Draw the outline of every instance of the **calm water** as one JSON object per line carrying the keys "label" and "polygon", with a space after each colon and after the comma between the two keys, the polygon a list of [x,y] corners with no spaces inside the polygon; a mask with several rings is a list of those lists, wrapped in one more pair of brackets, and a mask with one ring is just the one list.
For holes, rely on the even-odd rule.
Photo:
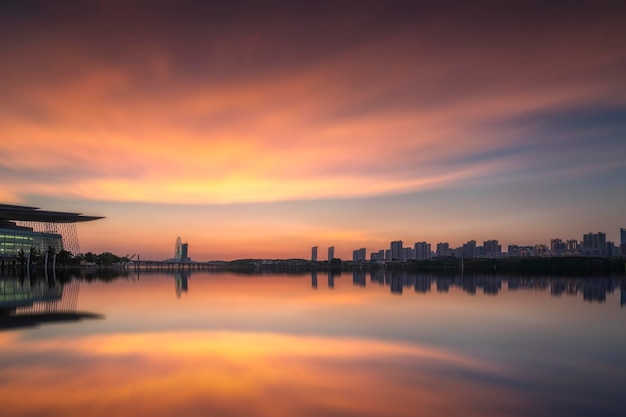
{"label": "calm water", "polygon": [[[131,275],[111,282],[76,280],[64,284],[0,278],[0,305],[6,313],[15,307],[19,317],[0,318],[0,403],[2,416],[395,416],[599,416],[626,416],[626,285],[620,279],[570,279],[418,276],[402,274],[282,275],[241,275],[194,272],[190,275],[154,274]],[[78,312],[100,314],[72,321]]]}

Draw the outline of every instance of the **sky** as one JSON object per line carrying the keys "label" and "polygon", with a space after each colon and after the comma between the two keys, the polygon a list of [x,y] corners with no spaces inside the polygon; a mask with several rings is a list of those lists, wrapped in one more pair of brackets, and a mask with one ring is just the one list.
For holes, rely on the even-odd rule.
{"label": "sky", "polygon": [[619,228],[626,225],[626,6],[617,2],[392,2],[356,1],[312,2],[91,1],[87,2],[3,1],[0,12],[0,202],[104,216],[103,220],[78,225],[82,252],[138,253],[144,260],[172,257],[177,236],[189,243],[189,255],[195,260],[254,258],[309,258],[311,246],[335,246],[336,257],[351,258],[352,250],[366,246],[368,253],[389,247],[390,241],[462,244],[467,241],[497,239],[503,245],[549,243],[551,238],[581,239],[584,233],[605,231],[608,240],[619,241]]}

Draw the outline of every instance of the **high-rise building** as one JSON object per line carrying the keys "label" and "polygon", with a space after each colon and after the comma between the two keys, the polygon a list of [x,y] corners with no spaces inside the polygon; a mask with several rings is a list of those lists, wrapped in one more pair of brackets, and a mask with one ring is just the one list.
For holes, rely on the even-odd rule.
{"label": "high-rise building", "polygon": [[328,259],[329,263],[333,258],[334,260],[334,246],[332,246],[328,248]]}
{"label": "high-rise building", "polygon": [[471,240],[464,244],[463,243],[462,253],[464,258],[472,258],[476,257],[476,241],[472,240]]}
{"label": "high-rise building", "polygon": [[437,250],[436,252],[437,256],[450,256],[450,251],[449,244],[446,242],[441,242],[437,244]]}
{"label": "high-rise building", "polygon": [[370,260],[373,261],[384,261],[385,259],[385,250],[381,250],[377,252],[372,252],[370,256]]}
{"label": "high-rise building", "polygon": [[581,251],[582,255],[587,256],[606,256],[606,234],[601,232],[596,233],[589,233],[583,235],[583,241],[581,247]]}
{"label": "high-rise building", "polygon": [[184,261],[189,261],[190,259],[188,255],[188,243],[182,243],[181,248],[181,260]]}
{"label": "high-rise building", "polygon": [[317,254],[318,248],[317,246],[313,246],[311,250],[311,260],[312,262],[316,262],[317,260]]}
{"label": "high-rise building", "polygon": [[620,245],[626,245],[626,228],[620,228]]}
{"label": "high-rise building", "polygon": [[390,251],[391,259],[389,260],[402,260],[402,255],[403,243],[400,239],[399,241],[392,241],[390,245]]}
{"label": "high-rise building", "polygon": [[190,259],[188,255],[188,243],[182,243],[181,237],[177,237],[176,243],[175,246],[175,251],[174,260],[178,262],[186,262],[190,261]]}
{"label": "high-rise building", "polygon": [[429,243],[425,242],[417,242],[414,244],[415,258],[415,259],[420,260],[430,259],[431,257],[431,246]]}
{"label": "high-rise building", "polygon": [[361,249],[354,250],[353,253],[353,261],[356,262],[365,261],[366,259],[366,249],[364,248],[359,248]]}
{"label": "high-rise building", "polygon": [[575,239],[569,239],[571,240],[567,240],[567,252],[570,254],[578,254],[579,252],[579,244],[577,240]]}
{"label": "high-rise building", "polygon": [[412,259],[415,259],[415,251],[414,249],[409,247],[404,247],[406,248],[402,248],[401,256],[400,260],[404,261]]}
{"label": "high-rise building", "polygon": [[550,250],[552,255],[560,255],[566,252],[568,247],[567,243],[563,242],[561,239],[557,238],[555,239],[551,239],[551,241]]}
{"label": "high-rise building", "polygon": [[489,241],[484,241],[483,244],[484,256],[491,258],[495,257],[499,257],[501,254],[501,244],[500,246],[498,240],[487,240]]}

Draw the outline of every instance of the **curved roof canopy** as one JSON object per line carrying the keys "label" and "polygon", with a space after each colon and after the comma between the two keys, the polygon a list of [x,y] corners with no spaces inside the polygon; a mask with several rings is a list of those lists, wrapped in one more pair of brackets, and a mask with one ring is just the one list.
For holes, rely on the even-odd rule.
{"label": "curved roof canopy", "polygon": [[34,207],[0,204],[0,220],[15,221],[29,221],[55,223],[70,223],[91,221],[105,218],[100,216],[86,216],[79,213],[59,212],[42,210],[38,208]]}

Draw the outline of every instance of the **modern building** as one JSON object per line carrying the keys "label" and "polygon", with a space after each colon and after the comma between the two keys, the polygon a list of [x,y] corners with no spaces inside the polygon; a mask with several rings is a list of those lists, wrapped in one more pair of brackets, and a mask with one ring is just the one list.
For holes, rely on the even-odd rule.
{"label": "modern building", "polygon": [[389,260],[402,260],[402,255],[403,243],[400,239],[399,241],[392,241],[390,244],[390,253],[391,259]]}
{"label": "modern building", "polygon": [[382,249],[377,252],[372,252],[370,256],[370,260],[373,261],[385,261],[385,251],[386,250]]}
{"label": "modern building", "polygon": [[626,228],[620,228],[620,245],[626,245]]}
{"label": "modern building", "polygon": [[313,246],[311,250],[311,260],[312,262],[316,262],[317,260],[317,256],[318,248],[317,246]]}
{"label": "modern building", "polygon": [[451,254],[450,250],[449,243],[445,242],[441,242],[437,244],[437,250],[436,252],[437,256],[450,256]]}
{"label": "modern building", "polygon": [[491,258],[500,257],[502,252],[501,247],[501,246],[498,241],[499,240],[487,240],[489,241],[484,241],[483,244],[484,256]]}
{"label": "modern building", "polygon": [[366,248],[359,248],[361,249],[354,250],[353,253],[353,261],[356,262],[365,261],[366,259]]}
{"label": "modern building", "polygon": [[334,250],[335,249],[334,246],[332,246],[328,248],[328,261],[330,262],[335,257]]}
{"label": "modern building", "polygon": [[56,253],[64,249],[77,255],[80,251],[76,223],[97,220],[104,217],[92,216],[85,216],[79,213],[48,211],[34,207],[0,204],[0,257],[14,257],[19,255],[21,251],[28,253],[32,248],[42,253],[53,247]]}
{"label": "modern building", "polygon": [[188,243],[182,243],[181,237],[177,237],[176,243],[175,246],[175,255],[173,260],[177,262],[190,262],[191,260],[188,254]]}
{"label": "modern building", "polygon": [[581,247],[581,251],[582,255],[587,256],[607,256],[606,239],[606,234],[601,232],[597,233],[589,233],[583,235],[583,241]]}
{"label": "modern building", "polygon": [[462,252],[463,257],[467,259],[476,257],[476,241],[472,240],[471,240],[464,244],[463,243]]}
{"label": "modern building", "polygon": [[417,242],[414,244],[415,258],[415,259],[420,260],[430,259],[431,257],[431,246],[429,243],[425,242]]}
{"label": "modern building", "polygon": [[566,252],[567,252],[568,245],[560,239],[558,238],[554,238],[556,239],[551,239],[550,250],[552,255],[554,256],[558,256]]}

